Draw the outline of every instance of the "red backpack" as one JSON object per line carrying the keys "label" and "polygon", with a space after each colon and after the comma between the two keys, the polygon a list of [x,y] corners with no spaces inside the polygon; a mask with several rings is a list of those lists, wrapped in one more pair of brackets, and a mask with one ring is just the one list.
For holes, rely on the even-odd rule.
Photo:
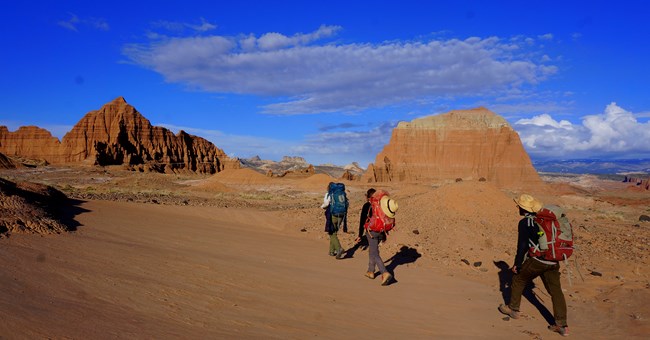
{"label": "red backpack", "polygon": [[530,240],[529,256],[535,257],[550,261],[560,261],[565,260],[571,256],[574,249],[572,227],[568,219],[561,208],[557,206],[550,205],[542,208],[534,217],[535,223],[540,227],[539,238],[537,244]]}
{"label": "red backpack", "polygon": [[372,215],[367,217],[364,227],[366,230],[370,230],[376,232],[387,232],[391,230],[395,227],[395,218],[388,217],[383,211],[380,204],[381,198],[385,196],[389,196],[388,192],[383,190],[377,190],[369,199],[371,206]]}

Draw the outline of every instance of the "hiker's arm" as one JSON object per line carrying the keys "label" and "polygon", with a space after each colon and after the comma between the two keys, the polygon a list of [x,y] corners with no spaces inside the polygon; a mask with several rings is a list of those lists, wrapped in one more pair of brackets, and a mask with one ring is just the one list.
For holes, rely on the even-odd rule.
{"label": "hiker's arm", "polygon": [[525,255],[528,250],[528,237],[527,224],[526,219],[522,219],[518,225],[518,233],[517,250],[514,263],[515,272],[518,272],[523,262]]}
{"label": "hiker's arm", "polygon": [[330,203],[329,195],[326,193],[323,199],[323,204],[321,206],[322,209],[324,209],[328,207]]}
{"label": "hiker's arm", "polygon": [[364,229],[365,223],[367,219],[369,210],[370,209],[370,205],[369,203],[365,203],[362,208],[361,212],[360,217],[358,232],[358,236],[357,240],[361,241],[360,240],[364,233]]}

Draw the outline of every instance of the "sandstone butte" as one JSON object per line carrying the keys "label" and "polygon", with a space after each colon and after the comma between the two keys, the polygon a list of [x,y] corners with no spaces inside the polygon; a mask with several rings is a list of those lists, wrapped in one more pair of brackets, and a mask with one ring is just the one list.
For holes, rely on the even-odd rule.
{"label": "sandstone butte", "polygon": [[362,179],[363,182],[398,182],[441,183],[460,180],[489,181],[502,188],[535,188],[541,186],[542,182],[522,144],[518,134],[512,128],[504,118],[484,107],[467,110],[455,110],[447,113],[416,119],[410,122],[400,122],[393,131],[390,141],[376,157],[375,163],[370,164]]}
{"label": "sandstone butte", "polygon": [[85,162],[97,165],[118,165],[122,164],[148,170],[170,173],[182,171],[190,171],[202,173],[215,173],[227,168],[239,168],[239,162],[235,159],[230,159],[223,151],[210,142],[200,137],[194,136],[182,131],[175,135],[166,128],[154,126],[121,96],[98,109],[87,113],[60,141],[47,130],[34,126],[22,127],[12,133],[4,126],[0,126],[0,151],[6,155],[45,160],[49,163],[58,164]]}

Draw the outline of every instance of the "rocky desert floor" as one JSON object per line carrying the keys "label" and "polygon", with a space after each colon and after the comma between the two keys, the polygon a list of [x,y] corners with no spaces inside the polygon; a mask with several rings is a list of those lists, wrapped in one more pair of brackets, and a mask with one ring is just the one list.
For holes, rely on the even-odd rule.
{"label": "rocky desert floor", "polygon": [[[389,287],[363,276],[367,266],[367,249],[353,247],[367,184],[345,181],[351,202],[347,232],[339,236],[348,252],[341,261],[327,255],[328,243],[321,204],[327,183],[336,180],[322,173],[302,178],[269,178],[250,169],[228,170],[211,176],[194,174],[172,175],[127,171],[120,167],[53,166],[0,171],[0,178],[16,183],[40,183],[64,193],[67,199],[54,195],[62,204],[60,221],[74,231],[33,229],[19,220],[41,215],[15,204],[4,203],[2,219],[15,220],[17,226],[0,238],[0,339],[173,338],[337,338],[384,339],[479,338],[548,339],[560,336],[545,329],[552,318],[551,300],[538,279],[522,303],[523,319],[511,320],[496,310],[507,297],[516,241],[517,210],[512,199],[523,191],[497,189],[489,182],[461,182],[373,185],[389,191],[398,202],[397,228],[381,246],[381,254],[396,280]],[[621,182],[588,175],[545,175],[545,185],[529,192],[544,202],[564,206],[574,228],[577,251],[562,268],[562,283],[568,305],[571,336],[579,339],[648,338],[650,331],[650,222],[640,221],[641,215],[650,215],[650,193]]]}

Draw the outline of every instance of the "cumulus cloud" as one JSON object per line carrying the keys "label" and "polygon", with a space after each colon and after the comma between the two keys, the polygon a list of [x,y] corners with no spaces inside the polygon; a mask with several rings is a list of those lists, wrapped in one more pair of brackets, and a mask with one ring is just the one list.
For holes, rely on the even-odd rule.
{"label": "cumulus cloud", "polygon": [[620,107],[616,103],[612,103],[607,106],[602,114],[584,116],[580,125],[564,120],[557,121],[547,114],[539,115],[529,119],[519,119],[513,126],[519,133],[524,146],[533,157],[546,158],[590,158],[605,157],[628,158],[647,156],[650,151],[650,122],[639,122],[634,114]]}
{"label": "cumulus cloud", "polygon": [[161,39],[141,44],[131,44],[124,47],[123,52],[132,62],[162,74],[168,82],[186,84],[189,88],[218,93],[252,94],[280,99],[264,107],[262,112],[285,115],[330,112],[351,112],[403,102],[446,96],[464,95],[477,96],[494,94],[500,91],[538,83],[558,71],[555,66],[537,63],[529,59],[531,46],[523,39],[518,42],[502,40],[498,37],[415,41],[394,41],[379,43],[338,43],[325,41],[340,31],[341,27],[323,25],[314,32],[294,34],[290,36],[275,32],[259,35],[223,36],[217,35]]}
{"label": "cumulus cloud", "polygon": [[540,127],[546,127],[546,126],[558,129],[573,130],[573,125],[569,121],[565,120],[557,121],[553,119],[549,114],[543,114],[529,119],[521,119],[515,124],[526,125],[532,125]]}
{"label": "cumulus cloud", "polygon": [[552,35],[554,34],[548,33],[546,34],[540,35],[537,37],[541,40],[552,40],[554,36]]}

